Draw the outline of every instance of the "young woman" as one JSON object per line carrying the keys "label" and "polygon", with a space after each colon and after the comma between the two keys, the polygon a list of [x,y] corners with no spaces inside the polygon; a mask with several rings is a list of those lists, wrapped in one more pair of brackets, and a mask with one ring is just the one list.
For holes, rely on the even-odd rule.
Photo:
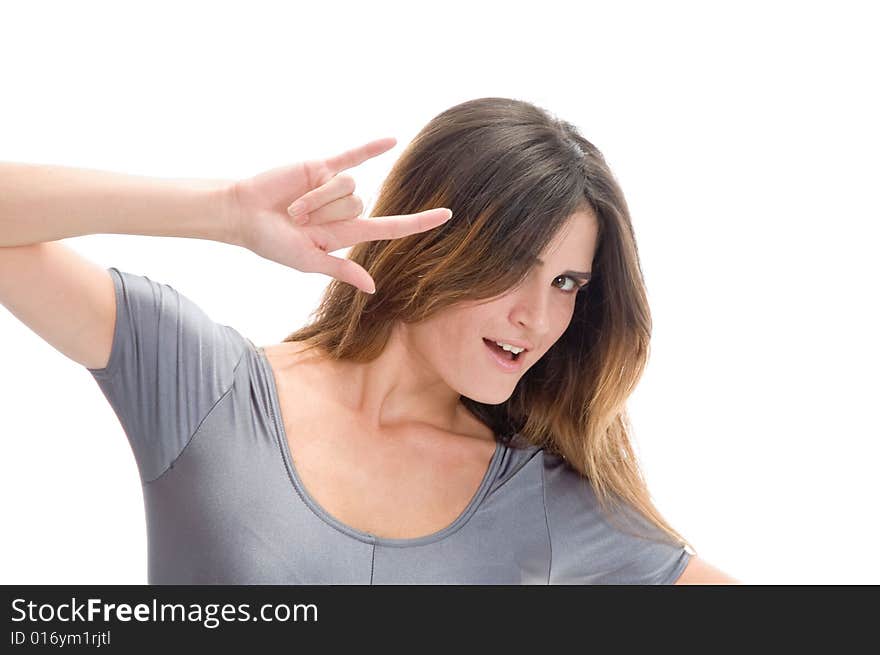
{"label": "young woman", "polygon": [[[48,342],[89,370],[121,421],[141,474],[148,527],[148,581],[152,584],[434,583],[439,584],[644,584],[737,582],[706,562],[654,507],[631,448],[625,404],[646,364],[652,323],[625,198],[599,151],[570,124],[525,101],[484,97],[452,107],[432,119],[405,150],[382,185],[372,218],[361,218],[363,207],[345,170],[393,147],[394,139],[383,139],[332,158],[305,162],[238,181],[162,181],[81,169],[5,164],[0,175],[0,302]],[[238,245],[286,266],[333,276],[312,322],[270,346],[258,347],[232,327],[219,324],[167,283],[88,262],[53,240],[96,232],[207,238]],[[353,245],[346,260],[327,254]]]}

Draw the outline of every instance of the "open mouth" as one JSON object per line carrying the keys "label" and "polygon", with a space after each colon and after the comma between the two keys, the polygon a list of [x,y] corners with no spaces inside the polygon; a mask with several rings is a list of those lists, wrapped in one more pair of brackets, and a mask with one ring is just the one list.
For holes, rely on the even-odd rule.
{"label": "open mouth", "polygon": [[488,346],[493,349],[501,355],[506,357],[512,361],[517,361],[519,357],[524,351],[515,354],[510,351],[504,349],[499,346],[494,342],[484,338],[483,340],[486,344]]}

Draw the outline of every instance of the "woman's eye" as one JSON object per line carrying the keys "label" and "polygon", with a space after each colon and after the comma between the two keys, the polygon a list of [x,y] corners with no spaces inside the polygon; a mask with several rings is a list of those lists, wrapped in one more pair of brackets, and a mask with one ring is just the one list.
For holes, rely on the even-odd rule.
{"label": "woman's eye", "polygon": [[567,280],[571,282],[571,285],[565,288],[559,287],[566,293],[574,293],[580,290],[583,287],[578,285],[575,279],[569,276],[565,275],[561,275],[556,278],[556,280]]}

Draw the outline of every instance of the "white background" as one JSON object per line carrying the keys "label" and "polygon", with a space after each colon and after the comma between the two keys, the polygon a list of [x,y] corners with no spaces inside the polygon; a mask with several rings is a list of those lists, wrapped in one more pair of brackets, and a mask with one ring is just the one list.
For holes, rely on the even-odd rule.
{"label": "white background", "polygon": [[[878,322],[875,255],[878,217],[877,25],[862,2],[718,3],[452,2],[432,3],[192,3],[7,3],[0,14],[0,159],[86,167],[161,177],[239,178],[303,159],[326,156],[385,135],[399,138],[395,149],[353,170],[359,194],[370,206],[380,182],[408,141],[437,113],[466,99],[507,95],[533,102],[572,122],[605,154],[630,203],[656,327],[648,369],[630,404],[638,453],[657,506],[709,562],[749,584],[880,583],[876,500]],[[146,539],[141,490],[133,456],[115,415],[88,372],[48,345],[0,306],[0,526],[0,583],[146,583]],[[306,321],[329,278],[288,269],[241,248],[203,240],[102,234],[64,240],[91,260],[172,284],[219,322],[233,326],[259,346],[278,342]]]}

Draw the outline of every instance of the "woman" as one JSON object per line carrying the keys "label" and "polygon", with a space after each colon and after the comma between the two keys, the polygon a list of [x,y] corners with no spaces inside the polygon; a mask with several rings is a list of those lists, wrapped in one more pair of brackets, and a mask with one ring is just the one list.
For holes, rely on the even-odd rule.
{"label": "woman", "polygon": [[[429,122],[402,154],[382,186],[372,219],[359,219],[363,207],[345,170],[395,145],[389,138],[336,157],[272,170],[241,182],[171,183],[91,172],[29,167],[3,169],[3,244],[0,301],[46,340],[88,368],[117,414],[137,460],[147,510],[150,584],[433,583],[640,584],[737,582],[700,559],[651,503],[629,442],[625,403],[646,363],[651,324],[632,228],[622,193],[598,150],[567,123],[524,101],[485,97],[452,107]],[[173,287],[141,276],[84,263],[58,243],[36,243],[94,231],[207,238],[242,246],[277,263],[334,276],[311,322],[273,346],[257,347],[230,326],[219,325]],[[45,309],[40,300],[52,297],[67,306]],[[347,260],[326,254],[353,245]]]}

